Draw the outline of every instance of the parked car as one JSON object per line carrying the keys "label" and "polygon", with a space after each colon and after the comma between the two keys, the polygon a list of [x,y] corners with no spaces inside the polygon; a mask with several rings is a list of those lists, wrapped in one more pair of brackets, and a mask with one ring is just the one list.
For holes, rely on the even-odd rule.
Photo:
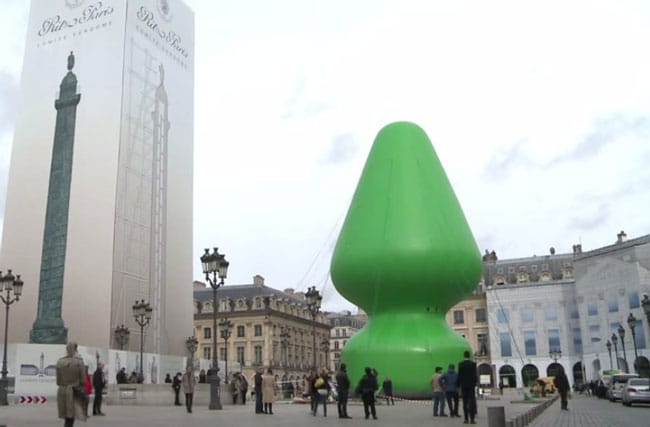
{"label": "parked car", "polygon": [[650,378],[630,378],[624,386],[622,394],[622,404],[626,406],[632,406],[633,403],[650,403]]}
{"label": "parked car", "polygon": [[616,374],[612,376],[611,383],[608,389],[607,393],[607,397],[610,401],[614,401],[622,399],[623,388],[630,379],[634,378],[638,378],[638,374]]}

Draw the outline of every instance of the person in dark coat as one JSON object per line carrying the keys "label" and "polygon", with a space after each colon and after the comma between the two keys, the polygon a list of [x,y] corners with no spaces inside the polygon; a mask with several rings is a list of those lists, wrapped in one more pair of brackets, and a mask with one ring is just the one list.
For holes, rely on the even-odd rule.
{"label": "person in dark coat", "polygon": [[127,375],[125,371],[125,368],[124,367],[120,369],[120,370],[116,375],[116,380],[117,384],[124,384],[128,383],[128,380]]}
{"label": "person in dark coat", "polygon": [[448,371],[442,376],[442,381],[445,385],[445,394],[450,414],[449,413],[450,417],[460,417],[458,410],[458,405],[459,397],[457,388],[458,380],[458,375],[455,371],[455,367],[452,363],[448,367]]}
{"label": "person in dark coat", "polygon": [[561,410],[568,410],[568,401],[567,399],[570,388],[570,385],[567,377],[565,373],[564,368],[560,365],[556,371],[554,380],[554,384],[560,395],[561,401]]}
{"label": "person in dark coat", "polygon": [[240,381],[240,387],[241,401],[242,405],[246,405],[246,397],[248,390],[248,382],[246,378],[243,374],[239,373],[238,372],[238,377]]}
{"label": "person in dark coat", "polygon": [[179,371],[173,379],[172,383],[172,387],[174,391],[175,395],[175,400],[174,405],[177,406],[181,406],[180,400],[179,399],[179,395],[181,387],[181,379],[182,375]]}
{"label": "person in dark coat", "polygon": [[464,419],[471,424],[476,424],[475,420],[477,409],[475,389],[478,383],[477,367],[475,362],[470,359],[470,351],[464,351],[464,360],[458,364],[458,387],[460,387],[463,404]]}
{"label": "person in dark coat", "polygon": [[390,403],[390,404],[394,405],[393,393],[392,386],[392,380],[387,376],[384,381],[382,385],[383,395],[385,396],[387,405]]}
{"label": "person in dark coat", "polygon": [[346,369],[346,364],[342,362],[336,375],[337,389],[338,396],[337,405],[338,414],[339,418],[351,418],[347,412],[347,406],[348,398],[349,394],[350,382]]}
{"label": "person in dark coat", "polygon": [[254,381],[255,403],[255,414],[263,414],[262,388],[262,384],[263,380],[262,376],[263,372],[263,368],[259,368],[254,376]]}
{"label": "person in dark coat", "polygon": [[375,405],[375,393],[378,389],[377,372],[374,368],[366,367],[364,375],[359,382],[356,389],[356,392],[361,395],[364,407],[365,418],[368,419],[371,413],[374,420],[377,419]]}
{"label": "person in dark coat", "polygon": [[106,381],[103,370],[104,364],[101,362],[99,362],[95,371],[93,375],[92,381],[94,389],[93,415],[98,415],[102,416],[106,414],[101,412],[102,396],[103,390],[106,384]]}
{"label": "person in dark coat", "polygon": [[171,384],[172,382],[172,381],[171,377],[169,373],[167,373],[165,379],[164,378],[164,383],[167,383]]}

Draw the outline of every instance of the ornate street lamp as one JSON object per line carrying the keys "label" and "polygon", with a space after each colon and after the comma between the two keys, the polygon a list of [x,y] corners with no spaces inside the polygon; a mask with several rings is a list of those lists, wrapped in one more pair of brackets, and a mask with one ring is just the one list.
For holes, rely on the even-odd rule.
{"label": "ornate street lamp", "polygon": [[626,370],[626,372],[629,372],[628,362],[627,361],[625,348],[624,341],[625,335],[625,331],[621,324],[619,324],[618,332],[621,342],[623,353]]}
{"label": "ornate street lamp", "polygon": [[218,324],[221,328],[221,336],[225,342],[224,352],[225,366],[225,383],[228,384],[228,340],[230,337],[232,332],[233,324],[230,320],[224,319]]}
{"label": "ornate street lamp", "polygon": [[607,349],[609,354],[610,366],[610,370],[614,369],[613,368],[612,358],[611,349],[612,345],[609,339],[606,344]]}
{"label": "ornate street lamp", "polygon": [[286,330],[282,330],[280,334],[281,343],[283,350],[283,363],[285,372],[286,374],[288,363],[288,345],[290,337],[290,333]]}
{"label": "ornate street lamp", "polygon": [[312,285],[308,290],[305,295],[307,302],[307,307],[312,319],[313,327],[313,368],[317,370],[316,351],[317,353],[316,344],[316,317],[320,309],[322,297],[316,287]]}
{"label": "ornate street lamp", "polygon": [[209,410],[221,410],[222,406],[220,400],[220,380],[218,375],[217,340],[217,315],[218,311],[217,292],[218,288],[224,285],[224,281],[227,276],[229,262],[225,260],[225,254],[218,254],[218,248],[214,247],[212,254],[209,249],[205,249],[205,253],[200,257],[203,272],[208,282],[213,290],[213,309],[212,313],[213,323],[212,332],[213,336],[212,359],[212,365],[208,372],[208,378],[211,384],[211,388]]}
{"label": "ornate street lamp", "polygon": [[637,363],[638,355],[636,342],[636,338],[635,329],[637,324],[637,320],[634,315],[630,313],[627,320],[628,325],[631,330],[635,357],[633,365],[636,373],[637,370]]}
{"label": "ornate street lamp", "polygon": [[330,368],[329,357],[330,343],[328,339],[324,339],[321,343],[321,348],[322,350],[325,354],[325,365],[327,366],[328,372]]}
{"label": "ornate street lamp", "polygon": [[124,346],[125,346],[129,339],[130,333],[129,329],[122,324],[122,325],[119,326],[115,328],[114,333],[115,338],[119,346],[120,350],[124,350]]}
{"label": "ornate street lamp", "polygon": [[139,301],[136,301],[132,308],[134,317],[136,322],[140,327],[140,376],[139,381],[144,382],[143,365],[143,358],[144,336],[144,328],[149,325],[152,315],[153,310],[149,303],[147,303],[143,300]]}
{"label": "ornate street lamp", "polygon": [[557,349],[553,349],[549,351],[549,357],[554,360],[555,363],[557,363],[558,359],[560,359],[562,354],[561,350],[559,348]]}
{"label": "ornate street lamp", "polygon": [[[12,303],[19,301],[24,283],[20,278],[20,275],[13,276],[12,270],[8,270],[7,274],[3,276],[0,271],[0,299],[4,303],[6,308],[5,317],[4,346],[1,376],[0,383],[0,406],[7,406],[8,402],[7,395],[8,391],[7,366],[8,329],[9,317],[9,308]],[[1,294],[2,290],[6,292],[6,296]],[[14,296],[12,297],[12,291]]]}
{"label": "ornate street lamp", "polygon": [[644,312],[647,318],[647,324],[650,331],[650,298],[648,294],[644,294],[641,304]]}
{"label": "ornate street lamp", "polygon": [[614,346],[615,353],[615,357],[617,361],[617,369],[621,370],[620,369],[620,365],[617,350],[617,346],[618,338],[614,332],[611,337],[611,341]]}
{"label": "ornate street lamp", "polygon": [[186,339],[186,348],[187,348],[190,355],[188,359],[187,367],[193,367],[193,359],[195,354],[198,347],[198,340],[195,336],[191,336]]}

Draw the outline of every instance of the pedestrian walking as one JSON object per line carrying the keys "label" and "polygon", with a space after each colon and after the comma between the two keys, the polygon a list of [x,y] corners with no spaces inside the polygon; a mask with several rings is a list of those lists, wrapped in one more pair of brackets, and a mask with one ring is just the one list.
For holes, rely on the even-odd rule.
{"label": "pedestrian walking", "polygon": [[73,427],[75,419],[86,421],[82,398],[85,394],[84,388],[85,384],[85,372],[83,363],[79,358],[75,357],[77,350],[77,343],[71,342],[66,345],[66,355],[58,360],[56,366],[57,401],[58,417],[64,419],[64,427]]}
{"label": "pedestrian walking", "polygon": [[97,368],[93,374],[92,384],[94,389],[93,414],[94,415],[104,416],[105,414],[101,410],[102,399],[103,391],[106,385],[106,381],[103,369],[104,365],[102,362],[98,362]]}
{"label": "pedestrian walking", "polygon": [[569,382],[562,365],[559,365],[555,373],[554,384],[560,396],[561,400],[561,410],[568,410],[568,395],[570,390],[570,386]]}
{"label": "pedestrian walking", "polygon": [[186,408],[188,413],[192,413],[193,395],[196,383],[196,380],[193,374],[193,366],[188,366],[185,372],[182,377],[182,383],[183,391],[185,395]]}
{"label": "pedestrian walking", "polygon": [[262,400],[264,405],[263,412],[266,414],[273,414],[273,410],[272,406],[275,399],[275,386],[273,374],[272,369],[268,368],[266,374],[262,376]]}
{"label": "pedestrian walking", "polygon": [[316,406],[318,402],[318,397],[317,392],[314,386],[314,383],[318,376],[316,371],[313,367],[309,372],[305,380],[308,391],[310,398],[310,413],[314,414],[316,410]]}
{"label": "pedestrian walking", "polygon": [[458,407],[459,397],[457,385],[458,381],[458,374],[456,373],[454,364],[450,364],[448,367],[448,371],[442,376],[441,380],[444,386],[447,403],[449,410],[449,417],[460,417],[458,411]]}
{"label": "pedestrian walking", "polygon": [[350,382],[349,378],[347,374],[347,368],[345,363],[341,363],[338,371],[335,378],[336,378],[338,398],[337,401],[337,409],[339,418],[351,418],[348,414],[347,410],[347,406],[349,394]]}
{"label": "pedestrian walking", "polygon": [[464,351],[464,360],[459,363],[458,368],[458,387],[460,388],[463,405],[464,419],[464,423],[476,424],[475,419],[477,411],[476,398],[475,389],[478,383],[477,370],[476,363],[470,360],[470,351]]}
{"label": "pedestrian walking", "polygon": [[327,415],[327,401],[329,394],[331,390],[331,386],[329,383],[329,378],[325,369],[323,369],[315,379],[312,385],[313,389],[316,391],[315,398],[316,398],[313,411],[313,415],[316,416],[317,414],[318,405],[321,403],[323,404],[323,416],[326,417]]}
{"label": "pedestrian walking", "polygon": [[364,407],[365,419],[368,419],[371,414],[373,419],[377,419],[375,404],[375,393],[378,389],[377,376],[377,372],[374,368],[366,367],[364,371],[365,373],[357,385],[356,392],[361,395]]}
{"label": "pedestrian walking", "polygon": [[436,367],[435,372],[433,376],[430,381],[430,385],[432,389],[433,393],[433,417],[446,417],[448,416],[444,413],[445,407],[445,392],[443,383],[441,382],[442,376],[442,367]]}
{"label": "pedestrian walking", "polygon": [[385,379],[382,384],[382,388],[383,394],[386,399],[386,403],[387,405],[391,404],[394,405],[393,393],[392,380],[387,376],[386,375]]}

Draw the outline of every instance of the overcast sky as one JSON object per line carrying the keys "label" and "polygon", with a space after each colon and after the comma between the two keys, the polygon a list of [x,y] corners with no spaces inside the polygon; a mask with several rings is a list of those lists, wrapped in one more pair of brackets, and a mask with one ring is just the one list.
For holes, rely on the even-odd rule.
{"label": "overcast sky", "polygon": [[[495,250],[500,259],[547,254],[551,245],[561,254],[581,242],[585,251],[613,243],[621,229],[634,238],[650,232],[650,3],[643,1],[549,1],[265,0],[186,0],[196,13],[194,241],[195,279],[202,279],[198,259],[204,247],[218,246],[230,262],[228,284],[251,283],[254,274],[261,274],[271,288],[304,290],[313,284],[324,292],[324,309],[352,309],[333,289],[328,273],[332,250],[374,137],[382,126],[401,119],[416,122],[427,132],[455,190],[481,251]],[[0,216],[3,211],[28,12],[27,0],[1,0],[0,31]]]}

